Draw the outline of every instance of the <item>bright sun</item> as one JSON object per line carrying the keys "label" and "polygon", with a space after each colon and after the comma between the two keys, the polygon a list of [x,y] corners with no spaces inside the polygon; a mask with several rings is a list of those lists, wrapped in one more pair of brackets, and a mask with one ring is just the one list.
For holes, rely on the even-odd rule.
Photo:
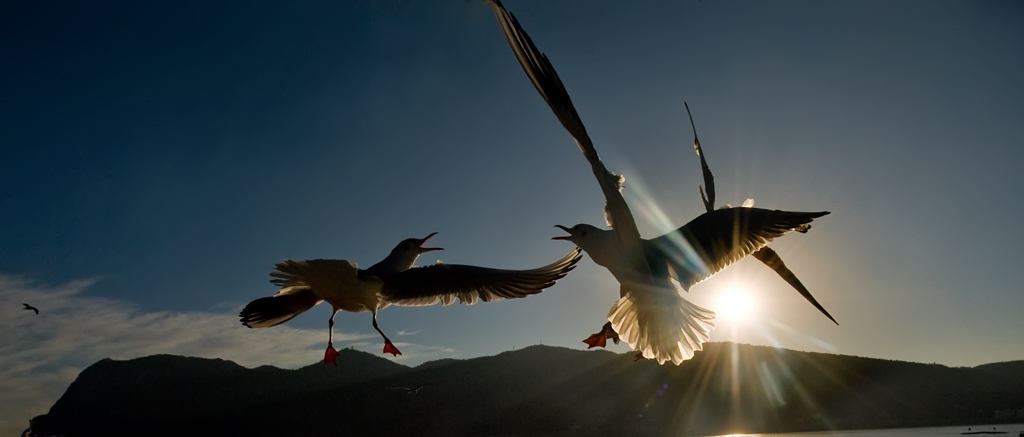
{"label": "bright sun", "polygon": [[719,316],[728,319],[735,320],[744,318],[752,312],[754,306],[754,302],[750,293],[746,290],[734,287],[719,293],[716,312]]}

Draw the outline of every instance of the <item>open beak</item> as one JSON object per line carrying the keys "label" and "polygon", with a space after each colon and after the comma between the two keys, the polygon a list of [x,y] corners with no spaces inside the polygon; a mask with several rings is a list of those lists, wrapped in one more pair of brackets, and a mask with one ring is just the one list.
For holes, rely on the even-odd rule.
{"label": "open beak", "polygon": [[560,225],[555,225],[555,227],[556,227],[570,234],[571,235],[565,236],[561,236],[553,237],[552,240],[564,240],[568,241],[572,238],[572,233],[569,229],[564,226]]}
{"label": "open beak", "polygon": [[437,232],[433,232],[424,238],[419,241],[419,249],[420,253],[428,252],[429,251],[444,250],[443,248],[427,247],[422,247],[423,243],[424,245],[428,239],[437,234]]}

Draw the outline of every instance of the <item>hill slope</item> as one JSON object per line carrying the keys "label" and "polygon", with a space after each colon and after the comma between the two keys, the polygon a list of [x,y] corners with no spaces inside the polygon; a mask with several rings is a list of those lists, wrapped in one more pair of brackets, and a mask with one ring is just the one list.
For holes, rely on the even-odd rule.
{"label": "hill slope", "polygon": [[[83,435],[131,432],[151,434],[214,433],[261,435],[316,434],[355,435],[501,435],[546,434],[602,435],[647,434],[703,435],[736,432],[787,432],[808,430],[953,425],[993,422],[993,410],[1024,407],[1024,362],[994,363],[972,369],[805,352],[728,343],[711,343],[692,360],[677,366],[660,366],[650,361],[633,362],[632,356],[540,346],[469,360],[441,360],[410,368],[364,352],[344,350],[336,368],[319,364],[291,371],[266,366],[250,370],[227,361],[161,355],[126,361],[102,360],[86,369],[47,414],[34,419],[37,433]],[[418,395],[384,388],[393,386],[413,387],[429,383]]]}

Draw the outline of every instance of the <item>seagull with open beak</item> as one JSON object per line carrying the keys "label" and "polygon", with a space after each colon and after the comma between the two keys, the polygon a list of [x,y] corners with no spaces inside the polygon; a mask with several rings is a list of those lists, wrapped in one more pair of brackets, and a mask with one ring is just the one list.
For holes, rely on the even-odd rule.
{"label": "seagull with open beak", "polygon": [[326,300],[333,308],[329,323],[329,339],[323,362],[334,364],[338,354],[332,343],[334,316],[339,310],[351,312],[371,311],[373,327],[385,340],[383,352],[396,356],[402,354],[379,327],[376,318],[377,311],[392,304],[406,306],[420,306],[440,303],[448,305],[458,300],[467,304],[483,301],[518,298],[541,292],[574,268],[581,256],[578,248],[554,263],[533,270],[505,270],[454,264],[439,264],[423,267],[414,267],[415,260],[423,253],[444,249],[423,246],[436,232],[421,239],[413,238],[405,239],[396,246],[387,257],[365,270],[346,260],[322,259],[299,261],[287,260],[276,265],[271,282],[281,288],[277,295],[253,300],[240,313],[242,325],[252,328],[267,328],[283,323]]}
{"label": "seagull with open beak", "polygon": [[590,346],[603,345],[610,331],[623,339],[644,358],[678,364],[692,357],[709,338],[714,313],[683,299],[676,286],[686,290],[729,265],[757,251],[774,239],[790,231],[807,232],[810,221],[829,212],[795,212],[749,208],[727,208],[704,213],[680,228],[651,240],[643,239],[621,192],[625,178],[608,170],[602,162],[568,93],[549,60],[536,46],[512,14],[507,11],[499,0],[488,0],[511,48],[527,76],[585,157],[605,197],[605,221],[612,229],[601,229],[588,224],[580,224],[569,228],[557,225],[570,235],[554,238],[573,242],[598,264],[608,269],[620,284],[619,297],[608,313],[605,328],[584,341]]}

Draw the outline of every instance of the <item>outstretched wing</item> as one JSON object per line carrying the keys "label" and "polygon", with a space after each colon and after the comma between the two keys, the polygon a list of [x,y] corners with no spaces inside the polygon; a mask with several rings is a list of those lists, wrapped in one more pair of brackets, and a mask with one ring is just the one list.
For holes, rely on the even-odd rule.
{"label": "outstretched wing", "polygon": [[632,261],[637,272],[648,272],[640,241],[640,235],[633,217],[620,191],[623,178],[607,170],[599,158],[590,138],[565,88],[553,67],[545,55],[540,52],[512,14],[505,9],[499,0],[488,0],[511,47],[526,74],[564,127],[574,138],[578,146],[588,160],[606,198],[606,218],[615,229],[621,250]]}
{"label": "outstretched wing", "polygon": [[795,275],[792,271],[787,268],[785,264],[773,249],[766,246],[751,254],[752,256],[771,268],[788,283],[795,289],[809,302],[823,314],[837,325],[838,323],[829,313],[812,295],[809,291]]}
{"label": "outstretched wing", "polygon": [[[795,289],[816,308],[832,321],[838,325],[838,323],[816,300],[792,271],[788,269],[783,261],[773,249],[765,246],[751,254],[754,258],[759,260],[774,271]],[[706,160],[705,155],[699,142],[688,104],[684,101],[694,134],[694,150],[699,155],[705,184],[707,188],[707,195],[705,199],[704,190],[699,188],[702,200],[708,213],[714,211],[715,196],[714,179]],[[742,206],[747,207],[753,207],[753,199],[747,199]]]}
{"label": "outstretched wing", "polygon": [[703,188],[699,187],[701,197],[707,212],[714,212],[715,194],[714,178],[706,161],[704,153],[699,142],[694,123],[687,103],[684,102],[689,118],[694,135],[693,147],[700,159],[702,170],[703,179],[707,188],[707,197],[705,197],[705,192]]}
{"label": "outstretched wing", "polygon": [[741,207],[720,209],[701,215],[679,229],[657,238],[643,241],[648,259],[657,266],[666,262],[673,275],[684,289],[688,289],[729,265],[757,251],[774,239],[790,231],[806,232],[812,219],[829,214],[829,212],[794,212]]}
{"label": "outstretched wing", "polygon": [[247,304],[239,314],[241,323],[245,326],[252,328],[263,328],[272,327],[288,321],[318,304],[323,302],[312,289],[304,287],[290,287],[283,290],[274,296],[259,298]]}
{"label": "outstretched wing", "polygon": [[574,268],[581,257],[581,250],[577,247],[565,257],[549,265],[530,270],[504,270],[473,266],[452,264],[438,264],[430,266],[414,268],[401,272],[378,276],[383,282],[381,293],[388,303],[406,306],[419,306],[439,304],[448,305],[454,303],[457,298],[462,303],[473,304],[479,301],[487,302],[504,299],[520,298],[539,293],[552,285]]}

